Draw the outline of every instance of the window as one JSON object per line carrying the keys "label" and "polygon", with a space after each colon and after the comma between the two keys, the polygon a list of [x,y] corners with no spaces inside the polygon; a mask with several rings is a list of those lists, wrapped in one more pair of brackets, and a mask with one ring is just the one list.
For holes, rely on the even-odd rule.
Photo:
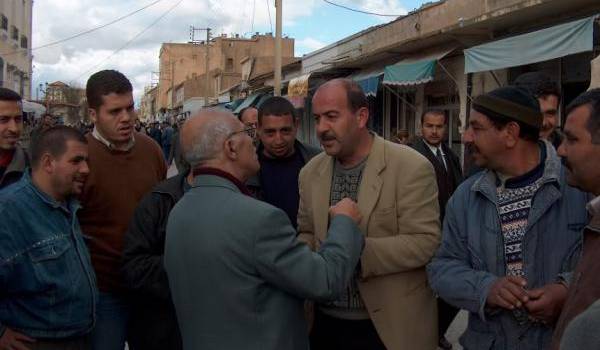
{"label": "window", "polygon": [[226,65],[226,71],[230,72],[233,71],[233,58],[227,58]]}
{"label": "window", "polygon": [[0,15],[0,29],[8,30],[8,19],[4,14]]}
{"label": "window", "polygon": [[19,31],[14,25],[12,26],[11,27],[11,38],[14,40],[18,40],[19,38]]}
{"label": "window", "polygon": [[27,48],[28,46],[28,40],[26,36],[22,35],[21,38],[21,48]]}

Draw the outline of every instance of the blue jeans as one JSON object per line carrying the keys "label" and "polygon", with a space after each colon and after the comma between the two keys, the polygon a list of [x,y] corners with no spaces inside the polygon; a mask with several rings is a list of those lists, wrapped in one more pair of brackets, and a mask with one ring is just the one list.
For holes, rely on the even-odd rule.
{"label": "blue jeans", "polygon": [[129,306],[125,298],[114,294],[100,292],[97,307],[96,320],[96,324],[91,334],[92,350],[123,350],[125,346],[127,331],[127,326],[129,319]]}

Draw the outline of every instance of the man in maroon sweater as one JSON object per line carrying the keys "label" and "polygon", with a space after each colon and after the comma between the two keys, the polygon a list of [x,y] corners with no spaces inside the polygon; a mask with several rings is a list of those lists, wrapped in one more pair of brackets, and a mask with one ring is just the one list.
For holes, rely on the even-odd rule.
{"label": "man in maroon sweater", "polygon": [[123,350],[126,339],[129,309],[125,294],[125,289],[120,274],[123,239],[134,210],[142,197],[160,181],[165,178],[166,168],[162,152],[157,144],[145,135],[134,131],[135,114],[131,83],[122,73],[112,70],[105,70],[93,74],[87,82],[86,91],[90,117],[95,124],[93,132],[86,135],[89,145],[89,161],[90,173],[81,197],[83,209],[79,211],[79,218],[83,233],[90,238],[87,242],[98,281],[100,293],[96,312],[97,318],[96,326],[92,333],[92,349],[97,350]]}

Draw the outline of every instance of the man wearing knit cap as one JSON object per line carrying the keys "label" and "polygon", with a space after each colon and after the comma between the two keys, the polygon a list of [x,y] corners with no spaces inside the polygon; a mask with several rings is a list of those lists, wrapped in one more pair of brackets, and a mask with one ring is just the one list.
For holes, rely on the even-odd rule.
{"label": "man wearing knit cap", "polygon": [[580,240],[579,230],[587,222],[585,194],[567,185],[565,171],[551,143],[538,139],[543,117],[537,100],[525,90],[511,86],[497,89],[474,99],[469,123],[463,139],[467,148],[471,150],[476,164],[486,170],[462,182],[448,203],[443,227],[442,244],[428,268],[431,287],[448,303],[469,311],[469,324],[460,341],[464,349],[543,349],[548,347],[552,333],[552,325],[559,313],[568,291],[568,279],[562,278],[573,269]]}

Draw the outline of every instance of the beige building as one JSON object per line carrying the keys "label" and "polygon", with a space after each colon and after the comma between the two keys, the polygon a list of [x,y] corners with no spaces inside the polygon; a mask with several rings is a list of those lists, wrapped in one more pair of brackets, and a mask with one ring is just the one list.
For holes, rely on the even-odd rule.
{"label": "beige building", "polygon": [[144,94],[141,99],[140,108],[138,112],[138,116],[141,121],[146,122],[150,122],[154,121],[155,116],[158,109],[158,86],[149,86],[144,89]]}
{"label": "beige building", "polygon": [[33,0],[0,0],[0,86],[11,89],[19,93],[26,99],[31,99],[31,94],[32,57],[31,50],[32,24],[32,14]]}
{"label": "beige building", "polygon": [[65,124],[72,125],[82,121],[87,122],[89,118],[87,114],[87,104],[85,92],[85,89],[71,86],[59,81],[57,81],[47,85],[45,97],[43,101],[47,109],[47,112],[54,116],[62,119]]}
{"label": "beige building", "polygon": [[[209,78],[208,95],[211,103],[223,102],[219,98],[222,92],[227,90],[252,76],[274,70],[274,51],[275,39],[271,34],[261,35],[257,34],[248,39],[237,36],[231,37],[224,35],[211,39],[209,46]],[[158,88],[158,110],[177,110],[182,108],[185,101],[192,99],[202,100],[206,93],[205,63],[206,51],[206,43],[197,44],[187,43],[166,43],[162,45],[160,52],[160,72]],[[294,60],[294,39],[284,38],[282,42],[282,55],[284,64]]]}

